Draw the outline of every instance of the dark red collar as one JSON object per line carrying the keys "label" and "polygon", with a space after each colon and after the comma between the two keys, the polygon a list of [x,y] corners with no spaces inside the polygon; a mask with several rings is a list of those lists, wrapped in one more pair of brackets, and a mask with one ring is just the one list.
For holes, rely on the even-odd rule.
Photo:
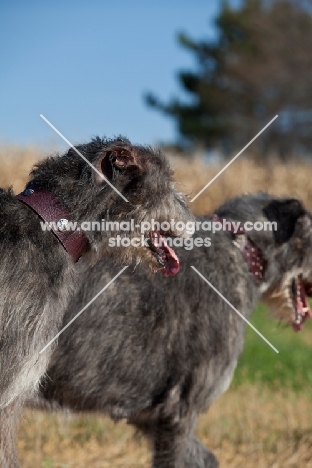
{"label": "dark red collar", "polygon": [[25,190],[16,196],[16,198],[31,208],[40,218],[47,223],[52,223],[55,225],[50,229],[58,239],[65,249],[71,256],[74,262],[77,262],[81,256],[86,251],[88,244],[88,240],[82,231],[72,231],[62,230],[62,227],[66,227],[67,222],[71,222],[73,221],[67,208],[50,192],[41,188],[29,185]]}
{"label": "dark red collar", "polygon": [[220,222],[226,221],[226,230],[233,234],[233,244],[241,251],[242,255],[248,264],[250,270],[253,274],[258,280],[262,280],[264,271],[265,263],[262,255],[260,250],[248,236],[245,231],[243,227],[240,226],[237,231],[231,221],[226,220],[214,214],[212,218]]}

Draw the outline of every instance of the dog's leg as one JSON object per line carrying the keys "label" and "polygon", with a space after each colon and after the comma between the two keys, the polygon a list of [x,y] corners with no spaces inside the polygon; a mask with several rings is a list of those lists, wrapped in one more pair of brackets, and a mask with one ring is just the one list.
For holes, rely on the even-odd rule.
{"label": "dog's leg", "polygon": [[191,458],[188,454],[189,440],[192,436],[192,428],[193,430],[192,418],[186,417],[180,418],[173,414],[167,417],[160,417],[153,428],[153,468],[186,468],[185,462],[187,458]]}
{"label": "dog's leg", "polygon": [[215,456],[197,439],[191,435],[185,434],[183,428],[182,428],[159,425],[155,434],[153,462],[153,468],[218,468],[219,464]]}
{"label": "dog's leg", "polygon": [[154,437],[153,464],[153,468],[182,468],[183,453],[187,439],[187,436],[185,432],[185,428],[180,425],[182,424],[175,424],[170,421],[159,421],[157,425],[154,429]]}
{"label": "dog's leg", "polygon": [[21,410],[22,406],[18,400],[12,403],[8,406],[0,410],[0,468],[17,468],[20,466],[18,462],[16,441],[18,428],[19,418],[21,414]]}
{"label": "dog's leg", "polygon": [[145,435],[151,444],[153,451],[153,468],[184,468],[184,454],[185,450],[188,445],[188,436],[189,421],[185,419],[182,421],[180,420],[176,422],[171,416],[165,418],[163,417],[154,418],[152,417],[144,418],[131,422],[135,427]]}
{"label": "dog's leg", "polygon": [[153,425],[135,424],[152,441],[154,447],[153,454],[153,468],[218,468],[219,464],[216,458],[193,434],[193,430],[196,418],[192,417],[188,418],[187,417],[177,422],[162,419]]}
{"label": "dog's leg", "polygon": [[197,438],[193,437],[188,440],[183,462],[183,468],[218,468],[219,464],[216,458],[210,450],[202,444]]}

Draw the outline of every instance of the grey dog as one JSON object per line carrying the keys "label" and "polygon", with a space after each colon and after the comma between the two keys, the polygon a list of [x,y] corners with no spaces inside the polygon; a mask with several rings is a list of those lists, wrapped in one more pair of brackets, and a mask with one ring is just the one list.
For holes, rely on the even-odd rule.
{"label": "grey dog", "polygon": [[[79,269],[76,264],[86,259],[93,263],[102,257],[123,263],[135,257],[137,261],[143,260],[154,270],[160,268],[166,277],[176,273],[179,267],[178,258],[169,246],[159,252],[154,245],[161,237],[160,233],[146,232],[147,244],[143,243],[141,247],[115,248],[109,246],[109,239],[112,234],[126,234],[114,226],[114,232],[100,230],[83,232],[80,228],[69,230],[70,223],[75,222],[80,226],[85,220],[101,223],[104,218],[114,222],[133,220],[134,226],[156,219],[169,222],[173,218],[187,222],[193,219],[182,196],[173,187],[172,173],[167,160],[161,152],[148,147],[132,145],[128,140],[121,138],[110,140],[95,138],[91,143],[77,146],[80,155],[72,148],[64,155],[50,157],[37,164],[24,191],[16,197],[11,190],[0,190],[0,275],[1,279],[0,300],[0,467],[10,468],[18,466],[15,448],[16,425],[21,402],[33,393],[46,370],[55,342],[40,354],[40,352],[59,331],[64,313],[79,281]],[[128,236],[137,236],[141,230],[129,228]],[[177,230],[173,235],[182,235]]]}
{"label": "grey dog", "polygon": [[[312,221],[310,215],[297,199],[278,199],[263,193],[239,197],[227,202],[217,210],[215,216],[201,218],[202,226],[194,235],[194,250],[177,249],[182,265],[180,273],[167,281],[148,277],[140,272],[127,272],[82,315],[71,326],[70,333],[62,335],[52,358],[40,398],[31,404],[43,408],[69,408],[75,411],[101,411],[116,419],[124,418],[142,431],[153,444],[153,468],[210,468],[219,466],[216,457],[193,435],[199,413],[207,409],[216,398],[227,389],[243,347],[245,322],[197,273],[201,274],[248,320],[258,300],[268,303],[278,319],[283,319],[299,330],[311,314],[306,297],[311,294],[312,272]],[[78,295],[73,299],[64,319],[64,324],[68,323],[82,305],[92,298],[111,277],[112,271],[101,261],[83,277]],[[223,230],[209,234],[209,243],[203,224],[213,220],[218,222],[229,221]],[[242,225],[246,222],[270,222],[273,230],[256,230],[256,224],[249,232]],[[240,222],[241,228],[235,228],[235,222]]]}

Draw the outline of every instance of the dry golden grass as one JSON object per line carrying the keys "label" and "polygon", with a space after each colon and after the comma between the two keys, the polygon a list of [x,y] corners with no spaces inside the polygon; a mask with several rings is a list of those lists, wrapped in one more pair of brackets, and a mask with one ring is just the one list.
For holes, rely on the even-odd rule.
{"label": "dry golden grass", "polygon": [[[202,442],[211,448],[219,459],[221,468],[282,468],[286,467],[299,468],[312,467],[312,401],[303,393],[298,395],[289,390],[274,393],[270,390],[246,385],[229,391],[220,398],[212,407],[209,413],[201,416],[197,432]],[[19,441],[20,458],[23,468],[83,468],[87,467],[98,468],[149,468],[150,453],[146,442],[124,423],[115,424],[108,419],[100,416],[65,416],[32,412],[27,410],[21,425]]]}
{"label": "dry golden grass", "polygon": [[[192,210],[198,214],[205,214],[210,213],[225,200],[241,194],[261,191],[265,191],[280,196],[286,195],[301,199],[311,209],[312,203],[312,164],[302,161],[296,161],[286,164],[279,163],[264,165],[259,165],[253,160],[246,157],[237,160],[217,178],[191,205]],[[191,197],[195,196],[201,188],[205,186],[220,170],[223,167],[219,165],[207,166],[202,160],[188,161],[180,161],[173,162],[176,180],[181,184],[176,185],[180,190],[186,193],[192,192]]]}
{"label": "dry golden grass", "polygon": [[43,151],[36,146],[26,147],[22,147],[15,145],[0,145],[0,160],[1,164],[0,177],[0,187],[6,188],[12,186],[16,193],[20,192],[23,188],[28,178],[28,175],[34,163],[42,157]]}
{"label": "dry golden grass", "polygon": [[[305,392],[299,395],[287,390],[278,392],[249,385],[230,390],[213,406],[208,414],[201,417],[198,430],[201,440],[212,448],[219,459],[221,468],[279,468],[286,467],[301,468],[312,467],[312,402]],[[22,421],[19,437],[20,460],[23,468],[83,468],[87,467],[98,468],[141,468],[149,466],[150,454],[145,441],[135,435],[133,429],[122,423],[115,425],[108,419],[99,416],[81,417],[74,416],[67,418],[62,416],[33,412],[27,410]],[[266,167],[258,166],[254,161],[241,158],[225,171],[191,206],[197,214],[209,213],[227,198],[247,192],[266,191],[279,195],[288,195],[302,199],[311,210],[312,203],[312,165],[302,162],[297,162],[286,165],[276,164]],[[37,148],[0,147],[0,186],[7,187],[12,184],[16,193],[23,188],[32,164],[41,157],[42,152]],[[186,162],[174,158],[173,164],[176,168],[176,176],[179,190],[194,195],[220,170],[220,166],[210,167],[199,161]]]}
{"label": "dry golden grass", "polygon": [[[295,161],[286,165],[278,163],[272,163],[265,166],[258,165],[254,160],[242,157],[236,161],[207,189],[191,205],[192,210],[198,214],[210,213],[226,199],[244,193],[259,191],[267,191],[276,195],[288,195],[301,199],[308,207],[312,208],[312,165],[303,161]],[[0,146],[0,159],[1,163],[0,180],[0,187],[7,187],[11,184],[16,192],[22,190],[27,179],[30,170],[34,163],[48,152],[37,147]],[[178,182],[176,187],[183,192],[193,196],[215,176],[222,167],[222,165],[207,166],[201,159],[188,161],[178,158],[172,158],[172,164],[175,169],[175,177]]]}

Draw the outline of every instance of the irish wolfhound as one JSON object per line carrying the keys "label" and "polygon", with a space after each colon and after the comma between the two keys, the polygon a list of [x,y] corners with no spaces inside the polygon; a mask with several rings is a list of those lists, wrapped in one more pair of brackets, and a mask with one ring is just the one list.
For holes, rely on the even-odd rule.
{"label": "irish wolfhound", "polygon": [[[137,261],[142,259],[154,269],[161,268],[165,276],[175,275],[180,265],[173,250],[167,245],[161,252],[154,245],[161,233],[147,232],[148,246],[121,248],[109,246],[109,238],[113,235],[125,236],[125,231],[118,227],[118,222],[131,223],[135,227],[126,234],[132,238],[140,234],[139,224],[153,219],[169,222],[173,218],[188,222],[192,217],[182,196],[174,190],[171,171],[165,157],[159,152],[143,146],[134,146],[126,139],[108,140],[97,138],[91,142],[77,147],[82,157],[72,148],[63,156],[50,157],[37,164],[31,174],[31,179],[22,193],[16,197],[11,190],[0,190],[0,275],[1,279],[0,298],[0,462],[2,467],[9,468],[18,466],[14,449],[17,416],[20,403],[34,391],[47,368],[53,345],[40,354],[41,349],[57,334],[70,298],[79,282],[75,262],[88,256],[93,263],[101,257],[111,257],[120,262],[130,261],[134,255]],[[100,224],[104,220],[109,220],[113,226],[110,230],[83,231],[82,227],[85,222]],[[72,230],[68,230],[71,223],[78,223]],[[177,230],[174,235],[181,235]],[[112,188],[110,182],[119,193]]]}

